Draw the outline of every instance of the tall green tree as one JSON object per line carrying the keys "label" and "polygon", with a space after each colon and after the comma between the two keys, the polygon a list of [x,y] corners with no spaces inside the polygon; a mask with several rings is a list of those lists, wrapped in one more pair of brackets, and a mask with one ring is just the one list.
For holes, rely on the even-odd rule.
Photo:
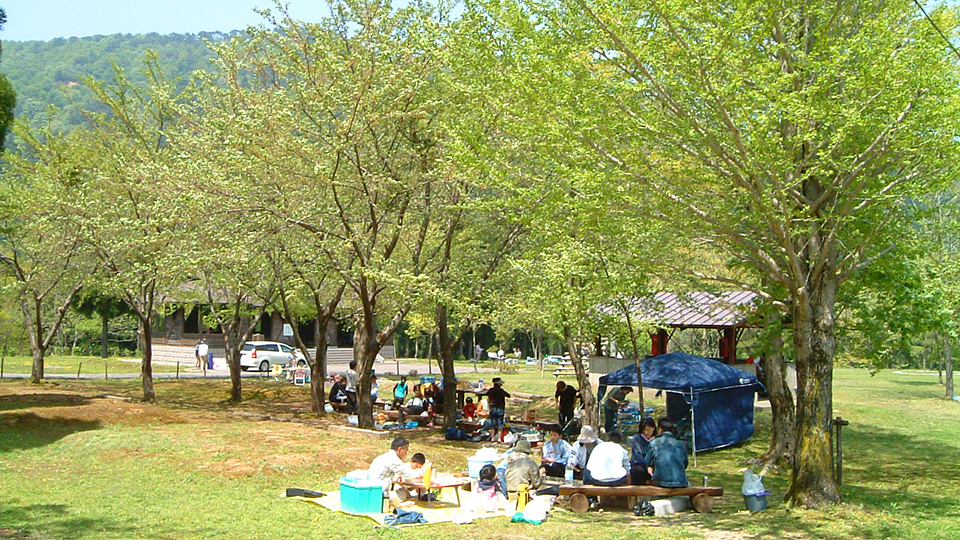
{"label": "tall green tree", "polygon": [[[798,375],[796,423],[797,447],[787,499],[791,504],[816,506],[840,499],[831,460],[832,372],[836,341],[837,290],[887,248],[886,224],[900,217],[904,200],[938,189],[955,176],[958,74],[948,46],[910,2],[808,2],[804,4],[735,2],[723,5],[629,0],[601,3],[584,0],[530,1],[485,4],[505,25],[503,49],[529,76],[515,80],[526,93],[549,87],[536,107],[548,126],[604,159],[605,167],[619,172],[623,192],[636,194],[634,203],[674,226],[696,230],[703,246],[738,259],[758,277],[753,288],[789,311]],[[933,15],[943,28],[954,29],[953,13],[943,8]],[[715,279],[750,286],[718,272]]]}
{"label": "tall green tree", "polygon": [[[14,111],[16,104],[16,93],[6,74],[0,73],[0,152],[4,148],[6,136],[13,123],[14,117]],[[7,20],[4,8],[0,8],[0,31]],[[2,45],[0,45],[0,56],[2,56]]]}

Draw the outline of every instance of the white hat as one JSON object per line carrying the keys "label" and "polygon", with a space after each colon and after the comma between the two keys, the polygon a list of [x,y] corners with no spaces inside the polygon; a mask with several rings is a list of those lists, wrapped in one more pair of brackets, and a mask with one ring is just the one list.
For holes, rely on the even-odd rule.
{"label": "white hat", "polygon": [[580,434],[577,440],[578,442],[587,444],[596,442],[597,438],[596,434],[592,426],[584,425],[581,430]]}

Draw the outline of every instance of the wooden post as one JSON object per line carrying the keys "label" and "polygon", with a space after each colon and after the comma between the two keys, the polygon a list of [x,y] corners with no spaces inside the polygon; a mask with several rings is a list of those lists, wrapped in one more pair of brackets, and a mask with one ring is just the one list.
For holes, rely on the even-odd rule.
{"label": "wooden post", "polygon": [[3,377],[4,365],[5,357],[0,357],[0,379],[4,378]]}
{"label": "wooden post", "polygon": [[179,380],[180,362],[181,361],[177,361],[176,379]]}
{"label": "wooden post", "polygon": [[838,486],[842,485],[842,464],[843,460],[842,445],[842,427],[850,424],[848,420],[844,420],[839,416],[832,422],[836,427],[836,458],[837,464],[836,468],[837,484]]}
{"label": "wooden post", "polygon": [[80,375],[82,367],[82,362],[80,362],[78,366],[77,377],[78,381],[80,379]]}
{"label": "wooden post", "polygon": [[104,362],[105,380],[109,379],[108,378],[108,363],[109,362],[105,361]]}

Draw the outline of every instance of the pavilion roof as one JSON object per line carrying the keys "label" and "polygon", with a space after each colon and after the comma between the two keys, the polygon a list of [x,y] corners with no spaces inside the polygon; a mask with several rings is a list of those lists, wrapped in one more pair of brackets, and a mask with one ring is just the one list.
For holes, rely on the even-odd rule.
{"label": "pavilion roof", "polygon": [[740,290],[720,293],[700,292],[681,293],[661,292],[651,297],[638,298],[632,307],[632,313],[641,321],[674,328],[729,328],[754,326],[747,321],[756,309],[754,302],[757,296],[754,292]]}

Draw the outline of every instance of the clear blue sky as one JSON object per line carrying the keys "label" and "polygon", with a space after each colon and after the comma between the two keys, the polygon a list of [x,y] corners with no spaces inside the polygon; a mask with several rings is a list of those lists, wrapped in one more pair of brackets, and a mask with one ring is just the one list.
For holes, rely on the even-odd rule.
{"label": "clear blue sky", "polygon": [[[58,37],[102,35],[119,33],[142,34],[153,32],[161,34],[180,33],[196,33],[202,31],[230,31],[261,23],[263,19],[252,9],[257,8],[273,8],[272,0],[33,0],[0,0],[0,6],[5,9],[8,20],[0,35],[0,40],[48,40]],[[328,4],[323,0],[289,0],[291,14],[301,20],[317,20],[328,13]]]}

